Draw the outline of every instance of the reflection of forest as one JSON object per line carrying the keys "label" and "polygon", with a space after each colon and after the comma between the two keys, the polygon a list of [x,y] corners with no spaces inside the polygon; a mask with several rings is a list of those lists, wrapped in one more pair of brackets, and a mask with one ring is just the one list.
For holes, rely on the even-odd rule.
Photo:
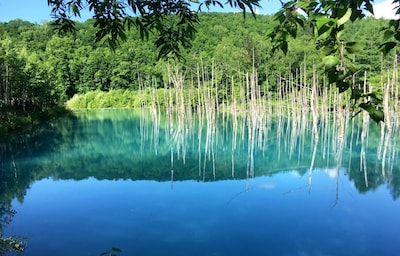
{"label": "reflection of forest", "polygon": [[[235,120],[229,115],[220,116],[218,123],[213,127],[195,118],[190,125],[181,126],[177,120],[171,121],[167,115],[152,116],[129,110],[103,110],[101,111],[79,112],[76,117],[56,121],[40,127],[28,134],[1,144],[1,180],[0,192],[2,204],[9,208],[12,198],[22,201],[26,191],[33,182],[44,178],[81,180],[90,177],[98,179],[120,179],[165,181],[170,180],[190,180],[209,181],[227,179],[244,179],[264,175],[274,175],[275,173],[296,170],[301,176],[311,172],[309,164],[313,161],[312,169],[337,168],[338,154],[341,154],[340,165],[361,193],[387,184],[394,199],[400,197],[400,180],[399,167],[396,161],[397,152],[395,145],[382,143],[379,126],[375,124],[369,125],[368,136],[363,141],[363,123],[355,119],[346,126],[343,152],[338,152],[337,132],[333,125],[327,126],[320,125],[318,146],[313,138],[311,124],[301,124],[301,127],[285,118],[269,119],[266,126],[249,129],[249,120],[239,117]],[[377,153],[385,151],[384,159]],[[313,159],[313,148],[316,144],[316,153]],[[391,139],[392,144],[397,139]]]}

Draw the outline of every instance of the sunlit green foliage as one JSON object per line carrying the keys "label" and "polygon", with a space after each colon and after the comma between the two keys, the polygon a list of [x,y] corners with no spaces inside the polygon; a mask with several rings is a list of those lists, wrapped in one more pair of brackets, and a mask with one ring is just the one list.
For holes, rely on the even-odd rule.
{"label": "sunlit green foliage", "polygon": [[[251,73],[254,67],[258,73],[258,81],[264,94],[276,94],[278,79],[292,77],[301,72],[303,77],[311,78],[313,65],[317,65],[317,71],[322,81],[325,69],[321,62],[323,58],[322,53],[315,48],[315,44],[307,30],[297,30],[296,39],[288,39],[289,48],[286,55],[279,53],[272,54],[273,47],[266,38],[265,33],[278,24],[271,16],[257,15],[255,20],[250,16],[244,19],[242,13],[199,13],[199,22],[195,27],[197,32],[192,42],[192,47],[180,52],[184,60],[179,62],[162,60],[158,60],[158,51],[150,41],[142,41],[139,30],[131,30],[126,33],[127,40],[121,42],[119,47],[113,51],[101,43],[96,43],[95,31],[92,19],[82,23],[75,22],[76,33],[63,36],[54,33],[47,23],[40,25],[18,20],[0,24],[0,101],[6,105],[12,104],[21,114],[30,111],[42,111],[57,105],[62,105],[76,93],[83,94],[93,91],[112,91],[125,90],[138,91],[140,87],[169,88],[167,65],[176,66],[184,73],[185,84],[197,86],[197,75],[209,82],[211,78],[211,69],[214,69],[213,88],[217,89],[222,101],[224,100],[225,86],[233,81],[236,86],[243,83],[246,73]],[[393,64],[391,56],[384,58],[379,52],[379,46],[385,41],[375,32],[386,25],[388,21],[367,18],[346,25],[340,37],[347,42],[358,42],[349,48],[357,49],[359,44],[363,50],[355,54],[346,52],[345,62],[351,62],[357,71],[354,75],[356,81],[364,80],[364,71],[367,72],[368,85],[377,89],[378,98],[382,82],[387,80],[388,70]],[[119,98],[101,102],[98,98],[93,106],[126,106],[133,107],[138,105],[138,100],[131,100],[135,92],[126,92]],[[342,59],[335,55],[329,55],[325,58],[327,66]],[[0,114],[4,122],[18,123],[10,119],[12,114]],[[336,79],[334,71],[331,80]],[[347,88],[347,83],[340,88]],[[150,40],[154,36],[149,34]]]}
{"label": "sunlit green foliage", "polygon": [[140,98],[137,91],[129,90],[120,90],[113,90],[106,92],[98,90],[89,92],[84,94],[76,95],[70,100],[68,102],[68,107],[73,109],[84,108],[111,108],[109,107],[118,108],[126,108],[124,107],[133,108],[140,108]]}

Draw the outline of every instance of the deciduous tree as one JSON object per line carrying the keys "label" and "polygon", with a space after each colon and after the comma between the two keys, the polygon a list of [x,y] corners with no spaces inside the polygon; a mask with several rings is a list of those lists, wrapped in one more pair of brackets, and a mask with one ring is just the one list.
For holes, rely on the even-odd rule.
{"label": "deciduous tree", "polygon": [[[106,42],[112,49],[116,48],[120,40],[126,40],[126,30],[135,27],[139,30],[142,39],[149,38],[149,33],[154,33],[156,37],[153,44],[159,48],[159,57],[165,57],[171,54],[176,57],[181,57],[180,50],[181,47],[189,47],[196,31],[195,26],[199,21],[198,12],[205,8],[217,5],[223,7],[224,5],[220,1],[214,0],[207,0],[203,1],[193,0],[143,0],[139,1],[135,0],[48,0],[48,4],[52,9],[52,14],[54,18],[54,24],[61,32],[70,31],[74,31],[75,24],[72,18],[80,16],[83,10],[87,10],[92,13],[95,21],[93,25],[97,28],[96,35],[96,40]],[[247,10],[255,15],[255,8],[259,6],[259,0],[229,0],[225,3],[232,7],[236,7],[245,14]]]}

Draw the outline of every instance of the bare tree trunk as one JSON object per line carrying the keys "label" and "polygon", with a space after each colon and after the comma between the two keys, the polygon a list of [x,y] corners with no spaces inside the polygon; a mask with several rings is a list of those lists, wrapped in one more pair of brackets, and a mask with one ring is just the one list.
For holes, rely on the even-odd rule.
{"label": "bare tree trunk", "polygon": [[10,91],[11,91],[10,87],[9,74],[10,72],[8,64],[6,62],[5,67],[5,71],[4,84],[5,88],[4,95],[4,101],[6,105],[10,105],[11,102],[10,97]]}

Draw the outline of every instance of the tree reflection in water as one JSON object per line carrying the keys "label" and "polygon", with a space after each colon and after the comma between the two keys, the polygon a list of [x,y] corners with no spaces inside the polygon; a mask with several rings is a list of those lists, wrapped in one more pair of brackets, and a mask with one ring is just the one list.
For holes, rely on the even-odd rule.
{"label": "tree reflection in water", "polygon": [[[261,114],[266,109],[261,106],[252,106],[254,115],[250,117],[236,113],[221,115],[193,117],[190,125],[178,120],[184,116],[177,110],[170,110],[166,116],[162,111],[106,110],[98,110],[77,112],[75,118],[54,121],[51,125],[41,127],[25,137],[2,143],[1,154],[2,197],[9,202],[15,197],[22,202],[27,189],[33,182],[44,178],[81,180],[90,177],[99,179],[164,180],[191,180],[208,181],[226,179],[246,179],[248,188],[248,181],[256,176],[269,175],[287,170],[295,170],[301,175],[308,173],[310,190],[312,186],[313,169],[336,168],[337,176],[342,168],[361,193],[387,183],[393,193],[393,198],[399,198],[399,170],[397,158],[397,125],[393,125],[391,132],[385,131],[384,136],[376,124],[369,122],[368,116],[360,115],[352,119],[349,111],[344,110],[343,115],[334,117],[328,115],[321,120],[311,118],[309,122],[304,123],[303,114],[297,115],[296,120],[283,117],[268,118],[262,117],[262,122],[256,121],[257,109],[261,108]],[[318,135],[314,125],[317,121]]]}
{"label": "tree reflection in water", "polygon": [[[239,112],[219,114],[210,109],[208,114],[204,112],[188,117],[185,108],[163,110],[154,105],[153,109],[129,110],[98,110],[77,112],[75,117],[56,121],[38,128],[27,136],[2,143],[1,151],[1,198],[10,209],[12,200],[16,198],[22,203],[29,187],[36,181],[49,178],[56,180],[85,180],[91,177],[100,180],[141,180],[170,181],[172,190],[176,181],[191,180],[206,182],[229,180],[243,181],[243,193],[252,191],[252,182],[255,178],[263,176],[278,176],[283,173],[295,173],[309,178],[304,186],[309,188],[309,193],[318,193],[318,179],[312,179],[321,170],[326,170],[335,180],[336,192],[331,193],[335,205],[340,204],[341,173],[345,173],[361,194],[387,184],[393,198],[398,199],[400,189],[399,164],[397,159],[398,149],[396,145],[397,127],[393,121],[391,133],[385,132],[383,137],[379,126],[369,121],[368,116],[360,115],[352,118],[348,108],[334,115],[312,111],[318,118],[314,117],[303,111],[288,118],[284,116],[268,116],[268,106],[261,105],[256,96],[249,116]],[[274,184],[262,184],[263,189],[276,188]],[[187,122],[184,118],[190,118],[191,122]],[[285,194],[297,190],[294,188]]]}

